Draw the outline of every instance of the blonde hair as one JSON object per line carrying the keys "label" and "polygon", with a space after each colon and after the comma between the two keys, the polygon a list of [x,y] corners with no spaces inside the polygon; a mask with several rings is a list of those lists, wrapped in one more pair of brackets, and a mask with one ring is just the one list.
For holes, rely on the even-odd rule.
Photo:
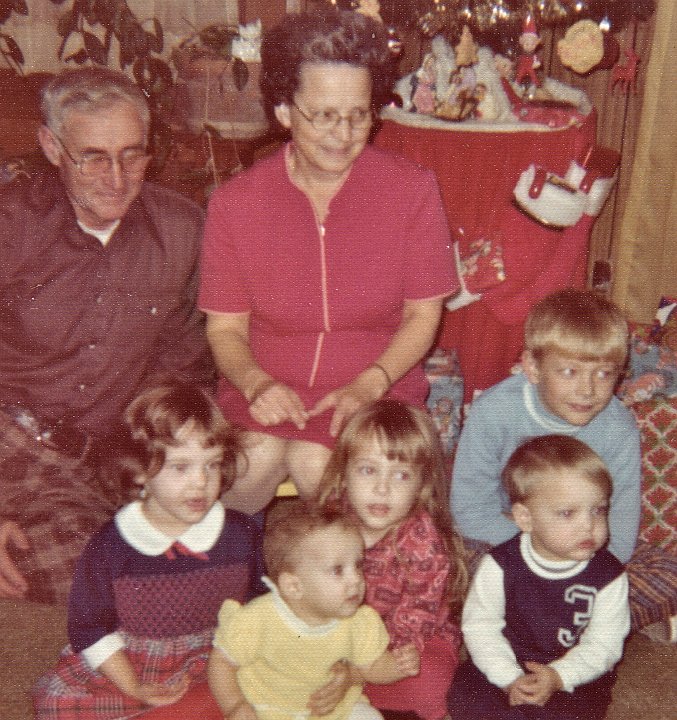
{"label": "blonde hair", "polygon": [[294,572],[299,561],[298,549],[302,542],[314,532],[336,525],[359,536],[357,523],[345,513],[333,508],[321,507],[298,498],[285,498],[277,501],[268,511],[266,519],[263,544],[263,554],[267,574],[276,584],[281,572]]}
{"label": "blonde hair", "polygon": [[411,511],[425,510],[431,517],[441,537],[452,564],[448,582],[448,601],[454,612],[460,611],[467,587],[468,575],[465,563],[463,541],[454,529],[449,510],[449,483],[439,438],[429,416],[423,411],[391,398],[385,398],[359,410],[348,422],[338,439],[322,478],[318,492],[318,502],[323,506],[340,507],[349,512],[345,481],[349,461],[368,443],[373,440],[389,460],[396,460],[410,465],[420,473],[422,484],[417,502]]}
{"label": "blonde hair", "polygon": [[524,502],[531,497],[541,482],[554,474],[564,471],[580,474],[602,490],[608,498],[612,488],[612,478],[604,462],[598,454],[583,442],[569,435],[543,435],[529,440],[519,446],[511,455],[502,473],[502,481],[510,499],[511,504]]}
{"label": "blonde hair", "polygon": [[626,320],[617,306],[593,291],[570,288],[550,294],[533,306],[525,322],[525,349],[539,362],[546,351],[554,351],[584,361],[607,361],[616,363],[620,370],[626,361],[628,350],[628,329]]}

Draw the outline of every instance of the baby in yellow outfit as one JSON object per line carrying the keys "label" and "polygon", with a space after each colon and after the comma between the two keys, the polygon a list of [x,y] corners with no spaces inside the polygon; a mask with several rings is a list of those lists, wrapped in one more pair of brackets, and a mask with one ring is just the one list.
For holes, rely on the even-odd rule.
{"label": "baby in yellow outfit", "polygon": [[344,695],[333,708],[321,708],[325,720],[380,720],[381,716],[362,694],[362,682],[388,683],[419,673],[419,656],[413,645],[387,652],[389,638],[381,618],[372,608],[363,605],[364,583],[361,567],[364,547],[361,536],[351,520],[342,515],[313,508],[296,499],[284,499],[269,514],[264,541],[264,554],[271,591],[243,606],[233,600],[223,603],[209,664],[210,687],[225,716],[232,720],[295,720],[311,717],[312,694],[339,674]]}

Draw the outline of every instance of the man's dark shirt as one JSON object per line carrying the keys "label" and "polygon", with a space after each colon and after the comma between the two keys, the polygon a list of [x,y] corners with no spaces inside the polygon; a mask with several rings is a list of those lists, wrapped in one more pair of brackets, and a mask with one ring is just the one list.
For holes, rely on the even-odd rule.
{"label": "man's dark shirt", "polygon": [[80,229],[72,207],[57,176],[47,175],[28,180],[22,179],[0,189],[0,403],[18,403],[43,421],[65,421],[84,431],[105,434],[131,400],[156,375],[172,372],[204,384],[213,378],[213,367],[204,333],[204,317],[195,307],[199,244],[203,219],[201,208],[174,192],[146,183],[106,246]]}

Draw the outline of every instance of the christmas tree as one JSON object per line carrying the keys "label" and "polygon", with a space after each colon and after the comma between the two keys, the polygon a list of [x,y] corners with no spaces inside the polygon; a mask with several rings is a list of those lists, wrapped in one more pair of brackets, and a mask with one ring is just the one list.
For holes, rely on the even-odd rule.
{"label": "christmas tree", "polygon": [[[587,19],[594,21],[605,31],[620,32],[632,21],[648,20],[656,8],[656,0],[380,0],[380,16],[389,27],[408,29],[414,27],[423,35],[429,38],[441,33],[453,41],[460,37],[463,26],[467,25],[478,42],[491,46],[500,51],[503,46],[513,45],[520,34],[526,17],[531,16],[541,30],[551,28],[567,28],[580,20]],[[345,9],[357,9],[365,0],[325,0],[323,4]]]}

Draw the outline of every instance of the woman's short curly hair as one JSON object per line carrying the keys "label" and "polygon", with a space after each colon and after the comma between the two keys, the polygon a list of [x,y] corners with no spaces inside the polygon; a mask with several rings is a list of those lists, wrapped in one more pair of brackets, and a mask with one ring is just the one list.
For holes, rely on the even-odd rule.
{"label": "woman's short curly hair", "polygon": [[305,62],[334,63],[345,63],[369,70],[372,82],[372,104],[377,108],[383,105],[389,97],[395,77],[395,61],[388,47],[388,37],[382,23],[354,11],[327,11],[325,12],[288,14],[280,23],[265,34],[261,48],[262,66],[260,85],[267,111],[270,115],[274,107],[283,103],[291,103],[299,87],[301,67]]}

